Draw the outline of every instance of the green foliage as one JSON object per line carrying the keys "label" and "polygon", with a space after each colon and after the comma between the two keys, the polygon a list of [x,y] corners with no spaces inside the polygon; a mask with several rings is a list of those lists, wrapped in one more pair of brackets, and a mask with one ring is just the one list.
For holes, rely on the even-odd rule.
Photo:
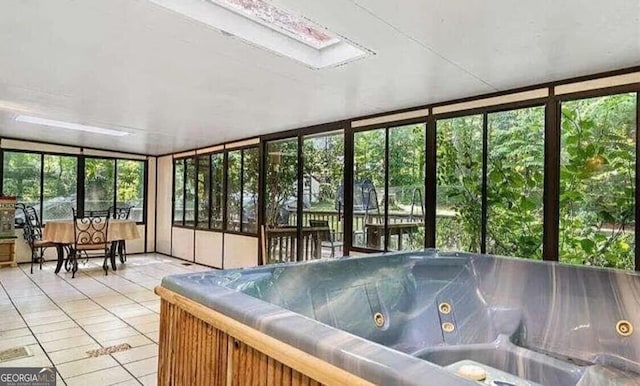
{"label": "green foliage", "polygon": [[635,94],[623,94],[562,103],[562,155],[560,198],[560,261],[576,264],[582,264],[629,269],[633,268],[634,223],[635,161],[636,99]]}
{"label": "green foliage", "polygon": [[437,224],[436,235],[436,241],[439,248],[450,250],[461,250],[475,252],[480,252],[482,192],[482,116],[469,116],[438,121],[436,134],[437,148],[436,152],[437,162],[437,203],[440,214]]}

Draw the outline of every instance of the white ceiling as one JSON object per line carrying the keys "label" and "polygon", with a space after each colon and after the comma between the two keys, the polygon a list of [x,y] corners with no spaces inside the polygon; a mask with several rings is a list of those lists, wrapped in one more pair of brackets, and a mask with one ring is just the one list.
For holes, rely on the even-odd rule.
{"label": "white ceiling", "polygon": [[[0,136],[28,139],[149,154],[159,154],[196,148],[241,138],[423,104],[626,67],[640,65],[640,0],[538,0],[471,0],[324,0],[320,1],[274,0],[275,4],[302,15],[377,54],[338,68],[313,70],[297,62],[253,46],[145,0],[0,0]],[[55,129],[15,122],[18,113],[102,127],[126,127],[135,133],[126,137],[113,137]]]}

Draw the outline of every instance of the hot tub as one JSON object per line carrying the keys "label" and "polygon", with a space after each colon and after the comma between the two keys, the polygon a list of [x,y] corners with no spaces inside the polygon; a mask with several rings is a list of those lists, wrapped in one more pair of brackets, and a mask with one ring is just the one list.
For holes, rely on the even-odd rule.
{"label": "hot tub", "polygon": [[202,379],[203,384],[323,384],[448,385],[573,385],[640,384],[640,332],[633,332],[633,326],[640,326],[640,275],[635,273],[484,255],[427,251],[421,252],[386,254],[293,264],[274,265],[242,270],[214,271],[165,277],[156,291],[162,298],[160,339],[159,384],[175,384]]}

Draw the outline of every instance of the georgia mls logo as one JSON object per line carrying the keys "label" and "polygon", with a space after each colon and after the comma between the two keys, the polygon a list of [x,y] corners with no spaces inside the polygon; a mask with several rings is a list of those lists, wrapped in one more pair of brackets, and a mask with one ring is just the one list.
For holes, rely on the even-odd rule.
{"label": "georgia mls logo", "polygon": [[56,386],[56,370],[52,367],[45,367],[41,368],[37,367],[26,367],[22,368],[0,368],[0,386]]}

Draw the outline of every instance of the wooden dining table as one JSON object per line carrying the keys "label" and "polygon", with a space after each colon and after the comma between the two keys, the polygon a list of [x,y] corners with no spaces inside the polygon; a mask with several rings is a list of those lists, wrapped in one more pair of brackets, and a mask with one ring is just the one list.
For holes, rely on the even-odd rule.
{"label": "wooden dining table", "polygon": [[[57,220],[55,221],[48,221],[43,228],[43,232],[42,239],[48,241],[55,243],[57,252],[57,265],[54,273],[59,273],[64,261],[64,246],[73,246],[75,242],[75,237],[73,220]],[[131,220],[114,220],[109,221],[107,236],[107,241],[112,243],[109,252],[112,269],[117,270],[115,259],[118,241],[138,239],[141,237],[135,221]]]}

